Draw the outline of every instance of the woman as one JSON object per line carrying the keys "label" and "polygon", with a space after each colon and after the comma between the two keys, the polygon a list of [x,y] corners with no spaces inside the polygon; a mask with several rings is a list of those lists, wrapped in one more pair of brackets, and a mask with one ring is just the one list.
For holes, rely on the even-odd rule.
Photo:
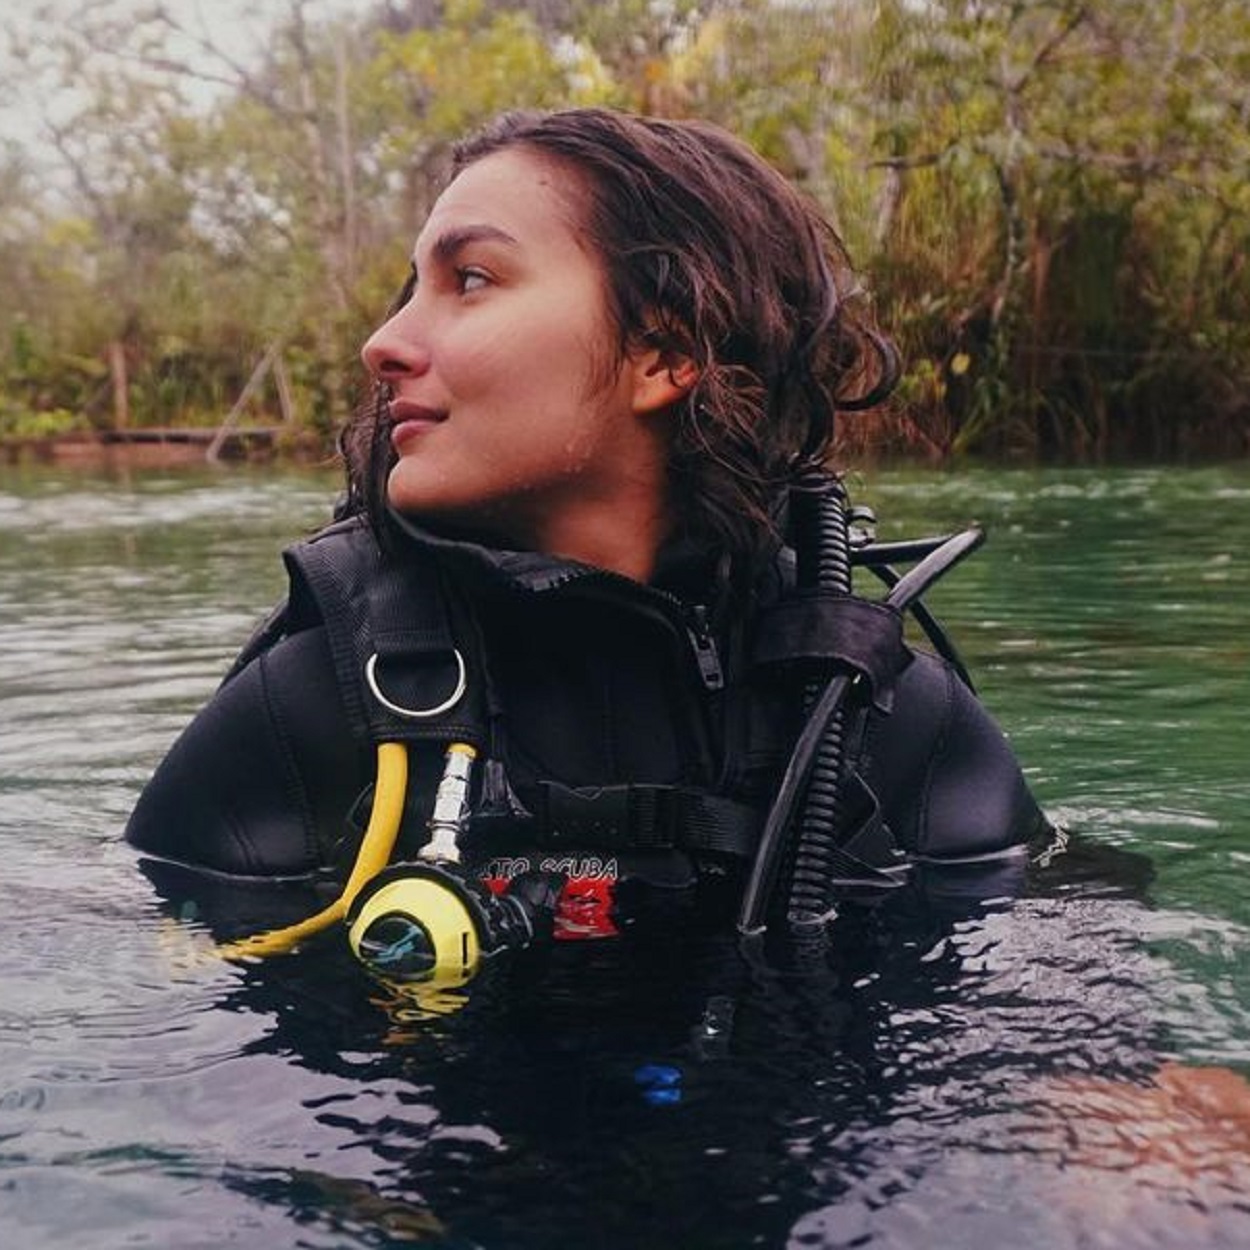
{"label": "woman", "polygon": [[[404,741],[411,768],[395,859],[415,855],[427,839],[447,743],[466,742],[475,760],[455,853],[497,890],[535,868],[565,879],[557,928],[569,935],[612,933],[626,910],[627,880],[671,889],[719,881],[738,897],[753,865],[754,918],[775,912],[796,855],[770,802],[795,781],[787,771],[808,703],[842,673],[833,726],[835,791],[814,835],[834,891],[838,872],[888,886],[905,859],[1017,855],[1043,823],[1002,736],[948,665],[904,648],[895,612],[848,599],[845,582],[795,579],[787,517],[815,493],[842,505],[835,485],[813,474],[829,453],[836,411],[878,401],[893,382],[894,354],[865,313],[839,240],[814,209],[746,146],[710,125],[646,119],[598,109],[504,117],[458,149],[453,176],[415,242],[409,279],[392,314],[362,349],[378,397],[344,434],[349,487],[344,520],[288,553],[291,602],[244,652],[227,682],[173,748],[142,796],[127,833],[147,853],[235,877],[341,879],[358,852],[378,742]],[[755,858],[762,837],[775,851],[766,873]]]}

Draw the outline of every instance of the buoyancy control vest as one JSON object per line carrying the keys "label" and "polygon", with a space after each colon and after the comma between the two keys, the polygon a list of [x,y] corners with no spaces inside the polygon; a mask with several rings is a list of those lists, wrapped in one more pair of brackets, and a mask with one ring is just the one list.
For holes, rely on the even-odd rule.
{"label": "buoyancy control vest", "polygon": [[[762,820],[760,745],[744,741],[744,757],[720,761],[702,722],[707,709],[689,707],[702,693],[720,705],[743,697],[727,683],[703,612],[672,595],[587,566],[442,540],[406,526],[384,552],[362,520],[339,522],[284,553],[291,583],[288,604],[239,657],[238,672],[276,637],[315,625],[324,628],[352,734],[373,743],[395,740],[419,748],[456,741],[469,743],[483,758],[461,847],[466,862],[497,892],[528,871],[556,872],[568,878],[556,919],[557,936],[613,932],[616,886],[628,878],[666,889],[689,888],[699,875],[694,864],[746,859],[752,852]],[[613,707],[562,705],[561,689],[576,684],[571,649],[606,683],[614,663],[622,690]],[[581,741],[596,734],[622,734],[633,741],[598,755],[623,755],[609,775],[595,773],[595,754]],[[699,674],[687,691],[668,669],[667,649]],[[532,645],[558,623],[571,647]],[[421,829],[432,795],[415,799],[408,824]],[[674,718],[645,686],[662,686],[682,714]],[[695,740],[649,751],[642,745],[673,733]],[[544,774],[553,757],[566,767]],[[517,617],[527,619],[527,629],[513,629]],[[515,646],[518,631],[532,644]],[[750,715],[719,718],[745,723]]]}
{"label": "buoyancy control vest", "polygon": [[[385,551],[359,518],[338,522],[285,554],[291,584],[288,602],[244,650],[232,671],[239,671],[277,638],[317,624],[326,630],[335,675],[353,734],[370,742],[397,741],[420,747],[456,740],[472,744],[484,757],[465,834],[465,857],[494,890],[534,868],[564,873],[569,883],[556,928],[611,932],[614,884],[629,874],[669,888],[734,871],[754,858],[769,809],[804,720],[802,691],[832,673],[843,673],[857,691],[843,723],[841,849],[828,870],[860,885],[910,856],[954,860],[1010,853],[1045,826],[1003,738],[954,667],[904,645],[901,614],[896,608],[818,586],[795,590],[784,553],[758,593],[750,618],[734,620],[719,647],[702,609],[608,573],[530,553],[498,552],[425,534],[409,525]],[[678,750],[681,767],[612,775],[543,776],[543,759],[528,759],[518,722],[545,714],[543,693],[516,683],[499,680],[489,638],[508,630],[507,612],[548,599],[554,621],[579,603],[619,615],[626,633],[649,621],[687,653],[700,678],[686,684],[678,703],[702,702],[675,730],[705,739],[693,751]],[[670,731],[644,714],[631,719],[634,737]],[[410,815],[409,846],[422,838],[419,794]],[[555,736],[573,740],[594,728],[570,722]],[[644,647],[634,674],[664,663]],[[577,720],[556,699],[555,719]],[[645,696],[643,713],[658,713]]]}

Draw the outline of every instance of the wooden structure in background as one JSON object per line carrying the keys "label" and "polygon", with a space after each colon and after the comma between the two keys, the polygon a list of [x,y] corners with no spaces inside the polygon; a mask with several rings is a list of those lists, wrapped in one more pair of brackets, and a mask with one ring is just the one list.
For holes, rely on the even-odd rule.
{"label": "wooden structure in background", "polygon": [[[236,432],[235,428],[248,402],[258,389],[268,373],[272,372],[278,396],[283,423],[287,428],[294,423],[294,412],[290,382],[279,343],[274,343],[267,350],[256,366],[230,411],[209,443],[205,455],[208,462],[215,463],[220,460],[223,447],[232,435],[237,438],[241,432]],[[268,433],[270,441],[276,431],[270,429]]]}

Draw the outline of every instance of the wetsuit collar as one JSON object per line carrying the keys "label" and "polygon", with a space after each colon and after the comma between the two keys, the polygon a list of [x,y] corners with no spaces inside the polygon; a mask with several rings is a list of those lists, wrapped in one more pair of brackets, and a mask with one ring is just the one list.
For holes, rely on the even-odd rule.
{"label": "wetsuit collar", "polygon": [[644,596],[656,592],[680,599],[706,601],[723,576],[714,553],[685,538],[669,542],[659,553],[655,575],[650,583],[641,583],[617,573],[587,563],[538,552],[491,547],[469,538],[444,536],[388,508],[387,522],[396,536],[433,552],[439,559],[480,584],[532,592],[548,591],[583,579],[619,587],[622,593],[634,592]]}

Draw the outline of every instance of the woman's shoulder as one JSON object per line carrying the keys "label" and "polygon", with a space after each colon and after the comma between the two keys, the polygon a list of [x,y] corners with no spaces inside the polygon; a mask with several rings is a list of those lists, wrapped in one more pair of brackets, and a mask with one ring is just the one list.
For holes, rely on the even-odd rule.
{"label": "woman's shoulder", "polygon": [[343,813],[369,778],[369,747],[353,739],[348,730],[324,629],[315,627],[281,638],[257,655],[216,692],[175,741],[141,794],[126,828],[127,841],[148,854],[231,875],[264,877],[300,875],[316,871],[326,860],[329,840],[337,836]]}

